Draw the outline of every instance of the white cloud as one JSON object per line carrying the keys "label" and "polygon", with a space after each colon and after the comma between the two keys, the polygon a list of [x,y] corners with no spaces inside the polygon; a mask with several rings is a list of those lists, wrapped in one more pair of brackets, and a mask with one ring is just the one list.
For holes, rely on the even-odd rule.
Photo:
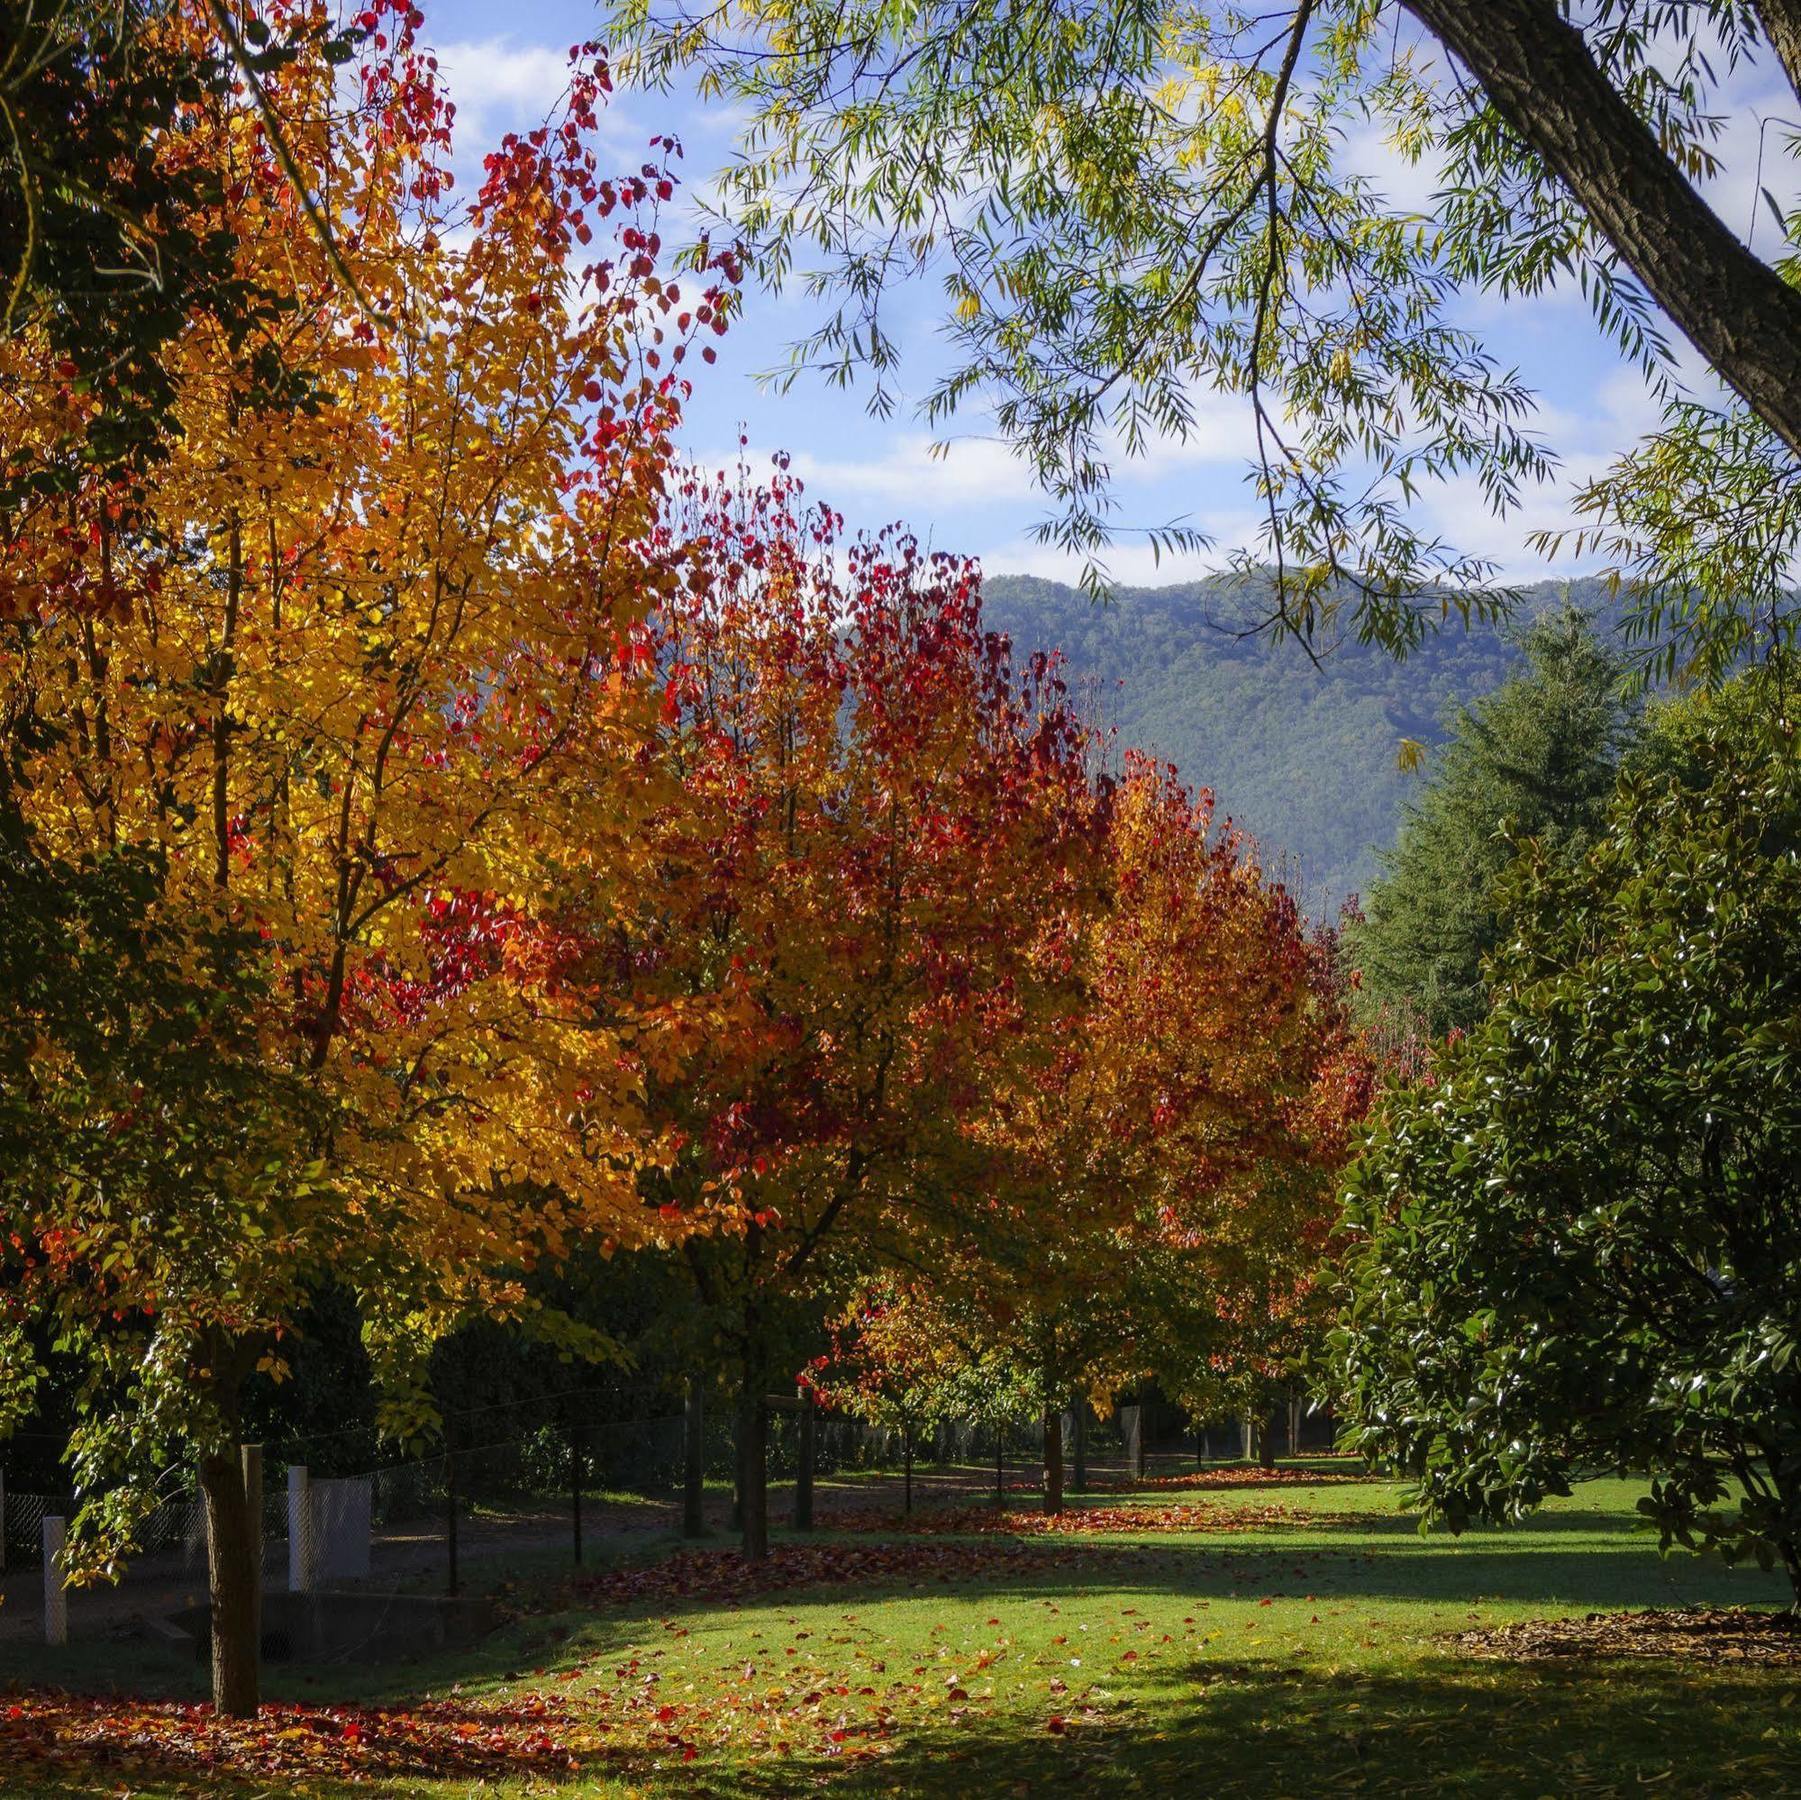
{"label": "white cloud", "polygon": [[[519,42],[503,34],[484,38],[451,40],[434,46],[443,85],[457,109],[456,144],[459,162],[479,162],[508,130],[532,130],[555,111],[570,82],[567,46]],[[643,149],[644,135],[633,125],[629,111],[611,99],[601,116],[600,141],[611,154]]]}

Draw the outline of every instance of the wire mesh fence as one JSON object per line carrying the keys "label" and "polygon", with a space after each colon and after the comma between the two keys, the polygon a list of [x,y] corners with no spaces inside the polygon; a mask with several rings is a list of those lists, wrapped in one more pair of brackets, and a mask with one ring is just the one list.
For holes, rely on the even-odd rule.
{"label": "wire mesh fence", "polygon": [[[265,1443],[262,1521],[265,1582],[301,1592],[375,1582],[454,1592],[480,1561],[606,1554],[634,1534],[669,1534],[684,1526],[684,1490],[698,1491],[702,1527],[723,1539],[736,1523],[737,1444],[733,1418],[721,1408],[705,1413],[690,1456],[690,1422],[682,1413],[631,1419],[606,1417],[610,1396],[572,1392],[534,1404],[489,1407],[448,1415],[441,1440],[422,1453],[377,1458],[368,1427]],[[1041,1480],[1042,1419],[1010,1417],[940,1421],[911,1434],[777,1399],[765,1413],[771,1522],[805,1521],[824,1529],[913,1506],[1018,1497]],[[75,1597],[73,1618],[148,1616],[193,1602],[206,1583],[206,1514],[191,1471],[173,1470],[118,1586]],[[1210,1455],[1237,1456],[1236,1434],[1227,1427],[1149,1451],[1129,1408],[1106,1420],[1064,1418],[1065,1471],[1071,1487],[1113,1485]],[[9,1591],[40,1577],[44,1519],[72,1516],[75,1503],[62,1472],[37,1444],[18,1454],[0,1444],[0,1534]]]}

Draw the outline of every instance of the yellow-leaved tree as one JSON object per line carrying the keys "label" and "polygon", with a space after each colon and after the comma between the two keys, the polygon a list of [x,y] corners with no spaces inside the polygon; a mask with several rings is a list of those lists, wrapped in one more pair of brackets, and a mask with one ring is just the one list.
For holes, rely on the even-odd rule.
{"label": "yellow-leaved tree", "polygon": [[[8,517],[0,648],[7,878],[45,920],[38,981],[8,1003],[11,1150],[0,1188],[0,1285],[16,1347],[47,1321],[82,1372],[75,1566],[92,1575],[128,1547],[148,1477],[173,1455],[197,1458],[209,1529],[216,1705],[236,1715],[256,1709],[254,1527],[237,1447],[239,1394],[253,1370],[276,1372],[305,1296],[328,1278],[354,1291],[396,1432],[430,1424],[421,1378],[431,1341],[474,1311],[573,1333],[529,1302],[525,1276],[580,1245],[633,1243],[680,1230],[637,1200],[646,1044],[616,997],[599,1009],[581,991],[582,945],[547,904],[578,859],[592,894],[629,879],[647,783],[643,618],[674,578],[657,516],[688,343],[723,324],[736,269],[722,256],[693,289],[657,275],[656,209],[673,191],[664,159],[612,177],[592,149],[608,73],[592,46],[576,56],[559,117],[496,148],[474,199],[452,203],[448,115],[410,5],[377,4],[349,69],[322,55],[324,10],[310,2],[265,9],[292,55],[270,61],[233,103],[188,108],[157,154],[210,172],[205,229],[229,234],[249,307],[194,314],[162,350],[176,427],[145,472],[38,491]],[[0,346],[0,446],[10,467],[105,421],[92,372],[47,358],[28,333]],[[0,1421],[26,1404],[35,1364],[25,1349],[7,1357]],[[156,28],[206,41],[212,9],[183,4]]]}

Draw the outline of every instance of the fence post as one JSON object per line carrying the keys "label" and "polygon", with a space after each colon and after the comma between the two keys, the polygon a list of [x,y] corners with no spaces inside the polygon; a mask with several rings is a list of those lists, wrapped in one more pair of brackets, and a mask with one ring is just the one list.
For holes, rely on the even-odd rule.
{"label": "fence post", "polygon": [[1145,1409],[1141,1401],[1118,1408],[1128,1473],[1133,1479],[1144,1479],[1146,1472]]}
{"label": "fence post", "polygon": [[64,1517],[56,1515],[45,1515],[41,1528],[44,1589],[44,1624],[46,1645],[61,1646],[67,1643],[67,1598],[62,1566],[66,1534]]}
{"label": "fence post", "polygon": [[447,1420],[445,1460],[446,1470],[446,1522],[447,1594],[454,1597],[458,1592],[458,1520],[455,1447]]}
{"label": "fence post", "polygon": [[706,1534],[704,1511],[704,1433],[703,1392],[700,1375],[692,1373],[688,1378],[684,1406],[684,1475],[682,1533],[685,1538],[699,1538]]}
{"label": "fence post", "polygon": [[252,1638],[259,1660],[262,1637],[262,1598],[264,1551],[263,1492],[263,1445],[240,1444],[241,1468],[249,1530],[252,1573],[250,1603],[252,1623]]}
{"label": "fence post", "polygon": [[578,1567],[583,1561],[582,1522],[583,1446],[583,1436],[579,1422],[572,1422],[570,1429],[572,1472],[573,1561]]}
{"label": "fence post", "polygon": [[288,1515],[288,1586],[290,1592],[312,1592],[317,1583],[317,1556],[309,1470],[305,1464],[290,1464],[287,1469]]}

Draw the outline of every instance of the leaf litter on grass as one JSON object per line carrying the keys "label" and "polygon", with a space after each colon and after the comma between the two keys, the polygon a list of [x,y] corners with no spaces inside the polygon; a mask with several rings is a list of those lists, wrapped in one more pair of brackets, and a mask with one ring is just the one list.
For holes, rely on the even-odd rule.
{"label": "leaf litter on grass", "polygon": [[1711,1663],[1801,1664],[1801,1617],[1792,1612],[1738,1607],[1688,1607],[1607,1613],[1594,1611],[1581,1618],[1549,1618],[1448,1634],[1441,1640],[1469,1654],[1498,1659],[1531,1659],[1557,1657],[1659,1657]]}

